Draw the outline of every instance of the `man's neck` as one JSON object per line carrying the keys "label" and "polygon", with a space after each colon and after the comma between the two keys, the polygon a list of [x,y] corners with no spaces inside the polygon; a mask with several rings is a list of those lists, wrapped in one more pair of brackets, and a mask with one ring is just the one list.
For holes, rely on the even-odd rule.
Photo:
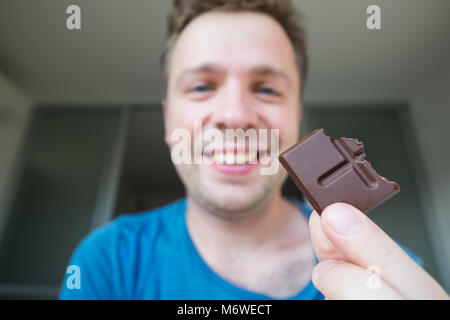
{"label": "man's neck", "polygon": [[311,274],[314,263],[314,257],[309,236],[308,223],[306,218],[295,205],[284,199],[279,194],[270,199],[264,207],[240,220],[228,220],[204,210],[188,197],[188,203],[186,221],[190,235],[199,253],[207,264],[220,275],[232,283],[248,290],[261,293],[278,298],[285,298],[293,295],[310,281]]}
{"label": "man's neck", "polygon": [[[293,216],[298,214],[287,201],[283,199],[280,193],[275,193],[266,204],[258,208],[250,214],[242,214],[243,219],[227,219],[212,213],[200,206],[195,200],[188,196],[188,201],[186,220],[189,232],[197,244],[204,247],[204,249],[217,247],[223,250],[230,250],[243,252],[283,242],[283,239],[289,238],[290,232],[293,228],[292,224]],[[300,230],[298,229],[294,232],[298,234]]]}

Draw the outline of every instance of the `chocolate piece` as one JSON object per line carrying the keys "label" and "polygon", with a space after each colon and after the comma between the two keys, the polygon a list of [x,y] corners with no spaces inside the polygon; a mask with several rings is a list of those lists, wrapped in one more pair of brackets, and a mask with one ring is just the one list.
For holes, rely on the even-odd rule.
{"label": "chocolate piece", "polygon": [[288,173],[319,215],[329,205],[336,202],[348,203],[365,212],[375,207],[400,191],[398,184],[378,175],[371,165],[365,158],[364,147],[363,143],[355,139],[347,138],[340,138],[336,140],[326,135],[323,129],[317,129],[306,137],[280,155],[279,160]]}

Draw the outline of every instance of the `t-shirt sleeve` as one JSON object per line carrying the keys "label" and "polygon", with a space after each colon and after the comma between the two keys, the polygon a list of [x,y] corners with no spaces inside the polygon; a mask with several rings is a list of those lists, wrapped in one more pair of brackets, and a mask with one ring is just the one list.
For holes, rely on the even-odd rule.
{"label": "t-shirt sleeve", "polygon": [[93,231],[83,239],[74,252],[67,267],[60,290],[59,299],[64,300],[102,300],[121,299],[120,292],[117,288],[120,279],[117,267],[117,260],[115,256],[116,229],[115,222],[111,223]]}

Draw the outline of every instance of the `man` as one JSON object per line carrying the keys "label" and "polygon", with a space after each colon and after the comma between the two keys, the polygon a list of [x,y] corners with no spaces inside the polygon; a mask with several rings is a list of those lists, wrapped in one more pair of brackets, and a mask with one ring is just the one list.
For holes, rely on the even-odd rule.
{"label": "man", "polygon": [[[261,174],[262,160],[270,160],[275,154],[274,144],[247,146],[234,142],[207,153],[201,143],[201,162],[176,163],[176,169],[186,188],[186,199],[146,213],[123,216],[90,234],[77,248],[69,264],[79,266],[81,279],[79,288],[70,288],[64,280],[60,296],[64,299],[317,299],[447,299],[447,293],[390,238],[360,211],[346,204],[334,204],[328,207],[320,217],[295,199],[286,199],[281,196],[281,187],[287,176],[281,168],[273,174]],[[169,22],[169,33],[164,59],[168,93],[163,103],[167,146],[173,151],[177,143],[173,138],[176,131],[182,129],[189,134],[191,150],[195,153],[195,140],[204,130],[278,130],[278,147],[282,152],[298,140],[302,114],[301,94],[306,75],[307,61],[304,30],[296,22],[289,1],[176,0]],[[368,285],[368,270],[375,267],[382,274],[375,286]],[[243,155],[245,162],[237,163]],[[250,163],[256,156],[258,161]]]}

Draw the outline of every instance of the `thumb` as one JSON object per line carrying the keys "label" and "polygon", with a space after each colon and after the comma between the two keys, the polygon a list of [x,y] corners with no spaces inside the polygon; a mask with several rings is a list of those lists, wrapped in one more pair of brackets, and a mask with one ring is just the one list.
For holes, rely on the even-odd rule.
{"label": "thumb", "polygon": [[317,258],[321,261],[330,259],[335,260],[345,260],[345,257],[337,248],[328,238],[322,229],[320,217],[316,211],[314,210],[311,215],[309,220],[310,234],[313,247]]}

